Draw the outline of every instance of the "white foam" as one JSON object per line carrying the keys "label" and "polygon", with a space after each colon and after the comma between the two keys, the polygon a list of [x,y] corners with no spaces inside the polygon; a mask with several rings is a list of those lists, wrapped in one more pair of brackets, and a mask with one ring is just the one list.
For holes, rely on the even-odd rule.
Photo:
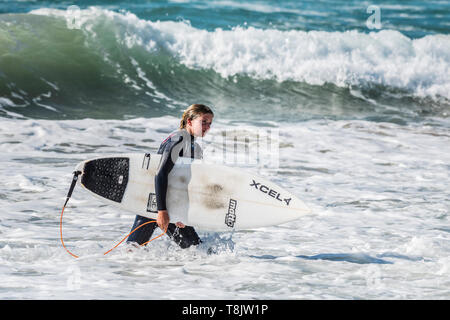
{"label": "white foam", "polygon": [[[292,30],[286,31],[237,26],[230,30],[217,29],[212,32],[195,28],[187,22],[158,21],[154,22],[141,19],[130,13],[117,13],[102,9],[92,7],[80,12],[80,27],[92,33],[92,26],[103,18],[122,26],[118,34],[118,40],[129,46],[142,46],[150,52],[160,49],[167,50],[183,64],[190,68],[212,69],[225,78],[243,74],[260,79],[275,79],[279,81],[297,81],[317,85],[332,83],[339,86],[364,86],[369,83],[382,85],[407,90],[418,96],[442,96],[450,100],[450,35],[431,35],[418,39],[410,39],[398,31],[384,30],[367,34],[353,30],[343,32],[305,31]],[[69,19],[64,11],[52,9],[33,10],[32,14],[57,15]]]}
{"label": "white foam", "polygon": [[[2,275],[0,298],[9,299],[183,299],[187,297],[194,299],[337,299],[448,298],[449,259],[448,198],[448,166],[450,155],[442,151],[448,146],[448,120],[441,120],[440,126],[425,126],[421,124],[401,125],[363,121],[335,121],[313,120],[294,125],[286,123],[280,124],[280,140],[287,145],[280,149],[280,169],[264,169],[264,175],[292,191],[307,203],[316,214],[295,222],[279,226],[234,233],[230,241],[230,235],[199,234],[208,244],[197,249],[181,250],[165,236],[151,243],[149,247],[129,252],[124,244],[107,255],[102,254],[115,245],[130,231],[134,216],[105,205],[79,188],[75,189],[64,214],[63,233],[66,246],[81,258],[75,259],[66,253],[59,241],[59,218],[76,162],[101,154],[136,152],[154,152],[166,135],[177,127],[178,119],[173,117],[151,119],[113,120],[96,120],[90,119],[65,121],[0,119],[0,176],[3,182],[0,192],[1,219],[0,224],[0,271]],[[239,129],[243,122],[236,125],[216,118],[209,135],[221,135],[223,129]],[[218,254],[207,255],[207,245],[216,246]],[[323,257],[316,259],[305,259],[300,256]],[[415,180],[418,175],[427,179]]]}

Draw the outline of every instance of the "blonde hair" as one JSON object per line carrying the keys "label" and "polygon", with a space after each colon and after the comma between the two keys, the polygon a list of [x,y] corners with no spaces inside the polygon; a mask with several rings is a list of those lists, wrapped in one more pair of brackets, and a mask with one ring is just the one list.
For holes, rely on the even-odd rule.
{"label": "blonde hair", "polygon": [[184,129],[186,126],[188,118],[189,119],[194,119],[199,116],[203,114],[210,114],[214,117],[214,114],[212,110],[207,106],[202,104],[193,104],[187,108],[184,112],[180,123],[180,129]]}

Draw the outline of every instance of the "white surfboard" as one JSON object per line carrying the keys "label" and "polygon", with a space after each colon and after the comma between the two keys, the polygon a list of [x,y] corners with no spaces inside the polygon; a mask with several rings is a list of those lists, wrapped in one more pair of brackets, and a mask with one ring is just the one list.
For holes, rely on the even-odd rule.
{"label": "white surfboard", "polygon": [[[170,219],[173,223],[178,221],[202,230],[223,231],[249,229],[280,224],[295,220],[310,212],[309,208],[297,197],[274,183],[244,170],[221,165],[206,163],[202,160],[185,158],[180,157],[169,174],[167,196],[166,201]],[[77,181],[87,190],[101,200],[131,213],[155,219],[157,215],[154,179],[161,157],[157,154],[120,154],[91,159],[79,163],[76,168],[82,175]]]}

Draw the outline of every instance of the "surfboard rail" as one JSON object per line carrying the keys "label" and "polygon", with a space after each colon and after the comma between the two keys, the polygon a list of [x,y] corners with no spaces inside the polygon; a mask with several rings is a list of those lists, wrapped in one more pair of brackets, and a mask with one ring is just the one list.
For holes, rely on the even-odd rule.
{"label": "surfboard rail", "polygon": [[[269,180],[242,169],[207,162],[198,159],[180,158],[170,172],[167,194],[167,205],[171,221],[180,221],[187,225],[204,230],[218,231],[241,230],[276,225],[296,220],[312,211],[297,197],[285,189]],[[122,209],[128,212],[155,219],[157,215],[155,187],[154,181],[161,155],[149,153],[132,153],[100,156],[80,162],[75,168],[81,172],[81,179],[78,180],[82,187],[101,201]]]}

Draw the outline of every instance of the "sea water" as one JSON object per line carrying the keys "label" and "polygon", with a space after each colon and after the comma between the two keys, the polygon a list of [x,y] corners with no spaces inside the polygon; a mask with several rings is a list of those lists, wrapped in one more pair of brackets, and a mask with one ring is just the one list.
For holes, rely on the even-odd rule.
{"label": "sea water", "polygon": [[[0,1],[0,291],[0,299],[450,299],[449,173],[450,169],[450,5],[445,1],[376,1],[246,1],[141,1],[131,3],[98,1]],[[204,242],[198,247],[182,250],[165,235],[141,249],[123,244],[103,255],[129,233],[135,217],[97,200],[77,186],[63,216],[64,245],[80,258],[75,259],[63,249],[60,239],[60,215],[76,163],[92,157],[127,152],[156,152],[161,141],[178,126],[182,111],[192,103],[207,103],[215,112],[212,128],[202,141],[206,160],[221,162],[225,153],[233,159],[245,159],[249,150],[224,141],[224,135],[241,132],[253,143],[266,133],[275,141],[264,155],[277,158],[277,162],[230,163],[270,179],[298,196],[311,208],[313,213],[289,224],[250,230],[220,233],[197,230]]]}

